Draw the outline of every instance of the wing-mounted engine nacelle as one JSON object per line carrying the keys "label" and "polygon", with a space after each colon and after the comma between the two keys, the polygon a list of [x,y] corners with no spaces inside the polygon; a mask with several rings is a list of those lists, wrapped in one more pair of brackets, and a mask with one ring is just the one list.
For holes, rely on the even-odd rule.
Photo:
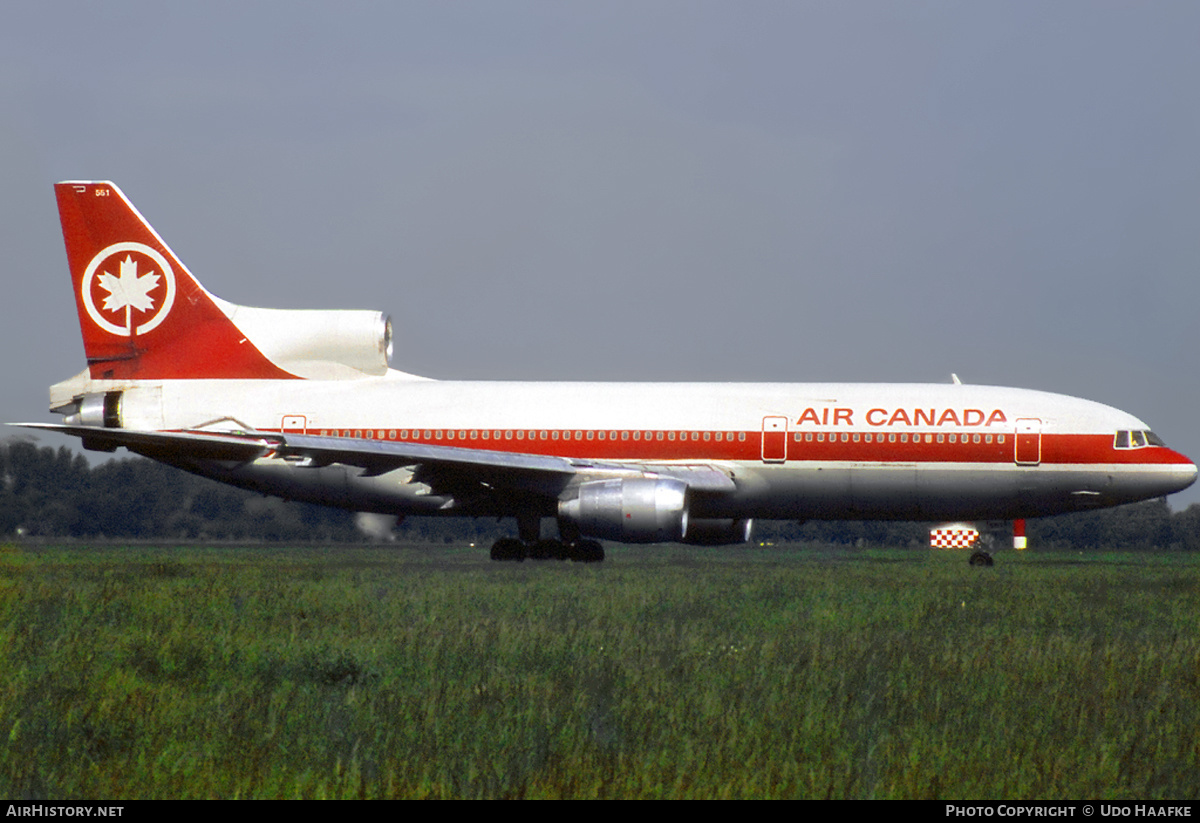
{"label": "wing-mounted engine nacelle", "polygon": [[575,525],[583,536],[635,543],[681,542],[688,531],[687,483],[669,478],[634,478],[592,481],[580,485],[577,498],[559,502],[559,516]]}
{"label": "wing-mounted engine nacelle", "polygon": [[302,310],[268,309],[234,305],[214,298],[234,323],[259,350],[277,366],[300,377],[315,379],[333,379],[383,375],[387,372],[393,348],[393,328],[390,318],[377,311],[345,310]]}
{"label": "wing-mounted engine nacelle", "polygon": [[693,545],[717,546],[743,544],[750,541],[754,521],[749,518],[726,519],[693,518],[688,521],[687,530],[682,542]]}

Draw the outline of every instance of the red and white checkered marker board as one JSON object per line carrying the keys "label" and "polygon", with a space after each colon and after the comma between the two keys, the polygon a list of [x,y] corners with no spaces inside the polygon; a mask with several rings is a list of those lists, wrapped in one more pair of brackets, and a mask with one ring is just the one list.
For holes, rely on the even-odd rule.
{"label": "red and white checkered marker board", "polygon": [[978,542],[980,534],[978,530],[973,528],[952,527],[930,529],[930,547],[935,548],[971,548]]}

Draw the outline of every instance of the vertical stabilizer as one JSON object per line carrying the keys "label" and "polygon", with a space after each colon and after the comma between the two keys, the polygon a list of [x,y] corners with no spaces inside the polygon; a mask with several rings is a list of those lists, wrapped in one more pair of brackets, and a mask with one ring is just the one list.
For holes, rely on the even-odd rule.
{"label": "vertical stabilizer", "polygon": [[115,185],[110,182],[70,182],[58,183],[55,188],[84,345],[91,378],[108,380],[217,379],[285,379],[295,377],[272,362],[243,334]]}

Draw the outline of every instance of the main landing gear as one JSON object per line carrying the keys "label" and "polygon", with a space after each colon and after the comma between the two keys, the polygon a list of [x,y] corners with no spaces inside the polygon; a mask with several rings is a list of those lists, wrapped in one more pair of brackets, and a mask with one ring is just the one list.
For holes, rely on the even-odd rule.
{"label": "main landing gear", "polygon": [[553,560],[570,560],[576,562],[603,562],[605,553],[600,543],[593,540],[583,539],[568,543],[555,539],[542,539],[529,543],[513,538],[501,538],[495,542],[491,548],[490,557],[494,561]]}
{"label": "main landing gear", "polygon": [[491,547],[490,556],[493,561],[554,560],[570,560],[576,562],[602,562],[605,558],[603,548],[598,541],[580,538],[576,529],[560,520],[559,528],[565,539],[544,539],[540,537],[541,518],[534,516],[517,517],[519,538],[500,538]]}

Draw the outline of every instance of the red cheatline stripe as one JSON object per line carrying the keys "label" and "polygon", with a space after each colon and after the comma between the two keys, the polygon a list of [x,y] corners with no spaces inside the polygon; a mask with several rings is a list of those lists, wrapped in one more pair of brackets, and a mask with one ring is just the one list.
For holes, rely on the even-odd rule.
{"label": "red cheatline stripe", "polygon": [[[489,429],[487,439],[481,429],[343,429],[313,428],[308,434],[472,448],[481,450],[592,459],[635,460],[760,461],[762,456],[762,435],[760,431],[734,432],[706,432],[606,430],[602,441],[594,429],[590,440],[586,430],[519,430]],[[992,443],[973,443],[973,435],[958,434],[956,438],[970,437],[972,442],[949,442],[949,434],[927,433],[908,434],[909,443],[864,440],[841,442],[841,432],[828,432],[825,441],[794,441],[789,433],[787,445],[787,462],[946,463],[983,463],[1010,464],[1014,463],[1014,434],[992,433]],[[1041,465],[1085,465],[1089,464],[1164,465],[1187,463],[1187,459],[1167,448],[1114,449],[1111,435],[1042,434]]]}

